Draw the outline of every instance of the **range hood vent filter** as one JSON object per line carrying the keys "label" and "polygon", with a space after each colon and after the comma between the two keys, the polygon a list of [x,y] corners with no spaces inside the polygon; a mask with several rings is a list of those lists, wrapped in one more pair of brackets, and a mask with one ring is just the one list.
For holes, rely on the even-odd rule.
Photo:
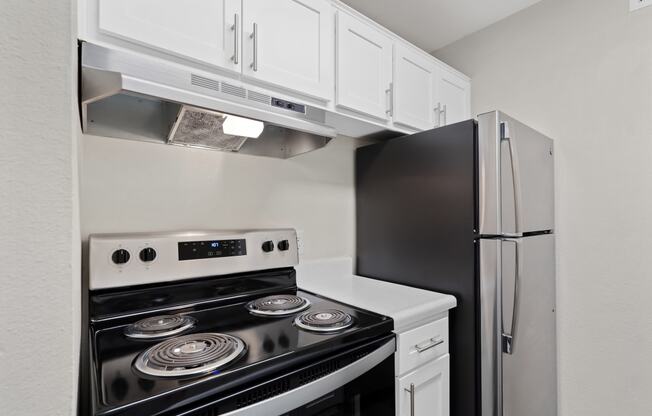
{"label": "range hood vent filter", "polygon": [[175,123],[168,138],[168,143],[173,144],[235,152],[239,151],[247,139],[246,137],[228,135],[223,132],[223,125],[227,116],[221,113],[183,105],[180,110]]}

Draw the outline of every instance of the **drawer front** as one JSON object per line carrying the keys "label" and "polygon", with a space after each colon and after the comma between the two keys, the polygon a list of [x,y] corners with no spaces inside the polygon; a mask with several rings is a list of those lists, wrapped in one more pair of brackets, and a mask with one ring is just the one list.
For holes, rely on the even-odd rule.
{"label": "drawer front", "polygon": [[447,353],[449,349],[448,342],[448,318],[443,318],[436,321],[397,335],[397,374],[402,375],[430,361]]}

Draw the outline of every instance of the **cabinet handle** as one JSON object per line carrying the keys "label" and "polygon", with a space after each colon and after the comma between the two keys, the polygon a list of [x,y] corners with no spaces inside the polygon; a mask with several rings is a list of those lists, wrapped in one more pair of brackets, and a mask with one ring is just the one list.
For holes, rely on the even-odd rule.
{"label": "cabinet handle", "polygon": [[414,383],[411,383],[409,389],[403,389],[410,394],[410,416],[415,416],[415,387]]}
{"label": "cabinet handle", "polygon": [[253,23],[253,30],[250,36],[250,37],[253,41],[253,61],[251,65],[252,70],[257,72],[258,68],[258,27],[257,23]]}
{"label": "cabinet handle", "polygon": [[430,341],[428,345],[424,346],[415,345],[415,349],[416,349],[418,353],[422,353],[428,350],[440,345],[444,343],[444,340],[442,339],[431,338],[429,341]]}
{"label": "cabinet handle", "polygon": [[393,117],[394,109],[393,97],[394,93],[393,88],[393,83],[389,83],[389,87],[385,92],[387,93],[385,94],[389,96],[389,109],[385,111],[388,116]]}
{"label": "cabinet handle", "polygon": [[444,118],[443,124],[444,126],[447,125],[447,105],[445,104],[444,103],[443,108],[441,111],[441,115],[442,113]]}
{"label": "cabinet handle", "polygon": [[441,107],[441,103],[438,103],[436,107],[435,106],[434,111],[436,115],[436,119],[437,123],[436,123],[435,127],[440,127],[441,125],[441,114],[442,110]]}
{"label": "cabinet handle", "polygon": [[237,65],[239,62],[239,15],[236,13],[234,16],[234,23],[231,28],[234,32],[234,54],[232,58],[233,62]]}

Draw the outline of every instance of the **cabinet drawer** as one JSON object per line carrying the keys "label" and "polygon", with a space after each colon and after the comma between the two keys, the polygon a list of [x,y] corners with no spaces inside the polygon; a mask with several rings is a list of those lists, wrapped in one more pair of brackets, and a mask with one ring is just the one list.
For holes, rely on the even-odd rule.
{"label": "cabinet drawer", "polygon": [[436,321],[397,335],[397,374],[402,375],[448,352],[448,318],[443,318]]}

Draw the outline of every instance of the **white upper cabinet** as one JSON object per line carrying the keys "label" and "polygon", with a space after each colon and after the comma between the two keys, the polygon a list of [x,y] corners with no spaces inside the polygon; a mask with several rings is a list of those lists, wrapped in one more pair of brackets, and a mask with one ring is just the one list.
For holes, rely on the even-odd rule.
{"label": "white upper cabinet", "polygon": [[338,11],[337,15],[336,72],[336,106],[383,120],[388,120],[391,113],[392,75],[392,39],[373,26],[354,17],[342,11]]}
{"label": "white upper cabinet", "polygon": [[240,61],[237,57],[240,37],[238,32],[241,15],[241,4],[240,0],[111,0],[96,0],[98,16],[97,31],[101,34],[149,47],[167,53],[206,63],[234,71],[240,71]]}
{"label": "white upper cabinet", "polygon": [[434,96],[437,66],[434,60],[399,42],[395,45],[394,56],[394,106],[393,123],[421,130],[431,129],[438,126],[435,100]]}
{"label": "white upper cabinet", "polygon": [[425,415],[434,416],[448,416],[450,412],[450,396],[449,391],[450,369],[450,356],[447,354],[432,362],[420,367],[415,371],[404,376],[398,379],[397,392],[397,416],[403,416]]}
{"label": "white upper cabinet", "polygon": [[437,78],[435,94],[437,111],[441,125],[451,124],[471,118],[470,109],[470,81],[465,77],[442,65],[439,69]]}
{"label": "white upper cabinet", "polygon": [[334,23],[332,4],[327,0],[243,0],[243,74],[248,77],[324,100],[331,100],[334,90],[333,62],[334,50]]}
{"label": "white upper cabinet", "polygon": [[386,129],[407,133],[430,129],[470,118],[470,80],[466,77],[337,0],[78,0],[79,39],[103,46],[123,48],[189,66],[197,66],[216,75],[281,98],[303,102],[327,111],[335,128],[361,135]]}

